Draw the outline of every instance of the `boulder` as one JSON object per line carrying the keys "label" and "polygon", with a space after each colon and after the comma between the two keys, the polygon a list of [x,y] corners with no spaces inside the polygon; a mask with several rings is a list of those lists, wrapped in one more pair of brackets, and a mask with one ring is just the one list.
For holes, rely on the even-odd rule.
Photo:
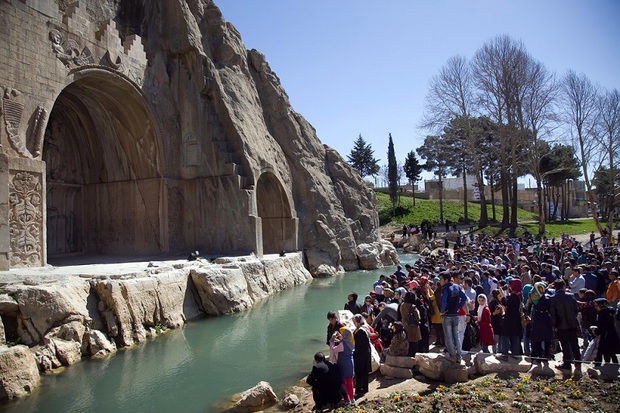
{"label": "boulder", "polygon": [[10,400],[16,398],[25,396],[32,392],[38,385],[40,381],[40,376],[35,357],[28,347],[22,345],[18,345],[9,348],[5,347],[0,347],[0,400]]}
{"label": "boulder", "polygon": [[98,330],[91,330],[87,335],[86,344],[87,342],[86,354],[96,357],[100,357],[115,352],[117,349],[116,344],[108,339],[104,333]]}
{"label": "boulder", "polygon": [[58,360],[64,365],[69,366],[81,360],[81,344],[74,341],[68,341],[58,338],[54,338],[50,341],[55,349]]}
{"label": "boulder", "polygon": [[416,354],[416,360],[419,373],[430,379],[440,381],[444,381],[445,377],[445,372],[450,369],[454,369],[458,364],[447,360],[445,356],[433,353],[426,353],[424,354]]}
{"label": "boulder", "polygon": [[0,319],[0,346],[5,345],[6,343],[6,337],[4,325],[1,318]]}
{"label": "boulder", "polygon": [[400,262],[398,256],[396,249],[391,242],[386,240],[382,240],[378,242],[380,246],[379,252],[380,250],[379,257],[381,262],[383,266],[392,266],[397,264]]}
{"label": "boulder", "polygon": [[366,244],[367,243],[357,245],[356,250],[360,267],[360,268],[369,270],[374,269],[380,268],[382,264],[380,258],[380,252],[378,243],[374,243]]}
{"label": "boulder", "polygon": [[299,397],[297,395],[293,394],[287,394],[281,402],[281,406],[285,409],[289,410],[299,405],[300,401]]}
{"label": "boulder", "polygon": [[278,401],[277,396],[268,382],[261,381],[254,387],[242,393],[240,398],[236,405],[237,407],[256,408],[264,406]]}

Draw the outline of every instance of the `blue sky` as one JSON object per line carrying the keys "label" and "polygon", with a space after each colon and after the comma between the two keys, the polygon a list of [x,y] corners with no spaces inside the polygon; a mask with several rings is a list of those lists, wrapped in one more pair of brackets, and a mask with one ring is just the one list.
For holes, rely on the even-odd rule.
{"label": "blue sky", "polygon": [[278,75],[294,109],[301,114],[316,128],[319,139],[339,152],[346,159],[360,133],[371,145],[382,166],[387,163],[388,132],[392,134],[398,161],[403,162],[407,153],[419,147],[428,133],[418,128],[423,115],[425,98],[429,82],[450,57],[458,54],[470,58],[482,44],[503,33],[523,42],[529,53],[561,76],[569,69],[585,74],[594,82],[608,89],[620,88],[620,0],[387,0],[383,1],[351,0],[215,0],[225,18],[239,30],[246,47],[264,53],[273,71]]}

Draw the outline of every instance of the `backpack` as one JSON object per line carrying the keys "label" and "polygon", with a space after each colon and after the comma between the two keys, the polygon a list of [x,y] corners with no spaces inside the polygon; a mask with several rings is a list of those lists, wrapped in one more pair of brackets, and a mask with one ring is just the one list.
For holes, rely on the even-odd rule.
{"label": "backpack", "polygon": [[458,311],[458,305],[460,301],[460,288],[456,285],[454,284],[450,286],[449,293],[450,294],[447,301],[447,305],[446,308],[448,312],[453,313],[454,311],[454,313]]}

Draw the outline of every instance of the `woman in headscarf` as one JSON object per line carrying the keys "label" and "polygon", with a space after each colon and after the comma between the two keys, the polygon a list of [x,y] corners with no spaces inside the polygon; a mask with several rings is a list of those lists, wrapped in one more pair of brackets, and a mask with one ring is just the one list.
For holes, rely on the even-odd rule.
{"label": "woman in headscarf", "polygon": [[393,356],[407,356],[409,347],[409,342],[403,324],[399,321],[395,321],[392,325],[393,336],[390,345],[386,351],[386,355]]}
{"label": "woman in headscarf", "polygon": [[354,359],[355,383],[355,392],[354,397],[357,399],[368,392],[368,379],[371,369],[371,349],[370,332],[365,320],[361,314],[358,314],[353,317],[353,322],[356,328],[353,334],[355,342],[355,347],[353,355]]}
{"label": "woman in headscarf", "polygon": [[522,334],[521,314],[522,308],[521,293],[522,287],[521,280],[513,277],[509,282],[509,289],[510,294],[504,300],[505,313],[502,322],[501,330],[502,338],[502,354],[505,359],[508,355],[509,350],[514,358],[521,355],[521,344],[520,342]]}
{"label": "woman in headscarf", "polygon": [[484,353],[489,353],[489,346],[493,346],[495,344],[493,328],[491,322],[491,313],[487,304],[487,298],[485,294],[479,294],[477,297],[478,306],[477,313],[477,321],[479,329],[479,338],[480,344]]}
{"label": "woman in headscarf", "polygon": [[546,283],[541,281],[534,284],[533,288],[529,295],[529,300],[531,307],[531,331],[532,357],[536,363],[541,359],[551,359],[551,343],[553,338],[552,321],[549,309],[549,299],[546,293]]}
{"label": "woman in headscarf", "polygon": [[489,308],[491,315],[491,324],[493,329],[494,335],[494,341],[495,343],[492,348],[494,355],[501,351],[501,328],[502,320],[504,312],[504,308],[502,304],[503,294],[501,289],[492,289],[491,294],[492,298],[489,304]]}
{"label": "woman in headscarf", "polygon": [[442,321],[442,317],[440,311],[441,289],[442,287],[439,283],[439,278],[436,278],[435,282],[436,284],[435,290],[433,292],[433,296],[430,302],[430,304],[432,307],[431,323],[435,334],[435,341],[434,345],[440,347],[445,347],[445,339],[443,329]]}
{"label": "woman in headscarf", "polygon": [[416,299],[415,292],[409,291],[405,293],[403,304],[400,305],[399,310],[401,317],[402,323],[405,329],[409,344],[408,345],[408,351],[407,355],[413,358],[418,350],[418,343],[422,338],[420,328],[420,314],[418,309],[415,304]]}
{"label": "woman in headscarf", "polygon": [[338,358],[337,363],[341,378],[346,394],[346,401],[350,403],[354,402],[354,387],[353,383],[354,371],[354,361],[353,357],[354,347],[354,337],[350,330],[346,326],[341,328],[336,332],[335,332],[330,343],[332,351],[338,353]]}

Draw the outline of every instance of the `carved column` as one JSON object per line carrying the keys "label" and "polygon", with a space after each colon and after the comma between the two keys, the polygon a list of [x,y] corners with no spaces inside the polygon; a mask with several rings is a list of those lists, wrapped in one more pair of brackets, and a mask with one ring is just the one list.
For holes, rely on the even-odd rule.
{"label": "carved column", "polygon": [[4,154],[0,154],[0,271],[5,271],[10,269],[10,243],[9,220],[9,165],[8,157]]}
{"label": "carved column", "polygon": [[10,237],[10,267],[14,268],[21,267],[31,267],[42,266],[46,264],[45,222],[46,209],[45,188],[45,166],[44,162],[31,159],[19,158],[10,158],[8,174],[8,221]]}

